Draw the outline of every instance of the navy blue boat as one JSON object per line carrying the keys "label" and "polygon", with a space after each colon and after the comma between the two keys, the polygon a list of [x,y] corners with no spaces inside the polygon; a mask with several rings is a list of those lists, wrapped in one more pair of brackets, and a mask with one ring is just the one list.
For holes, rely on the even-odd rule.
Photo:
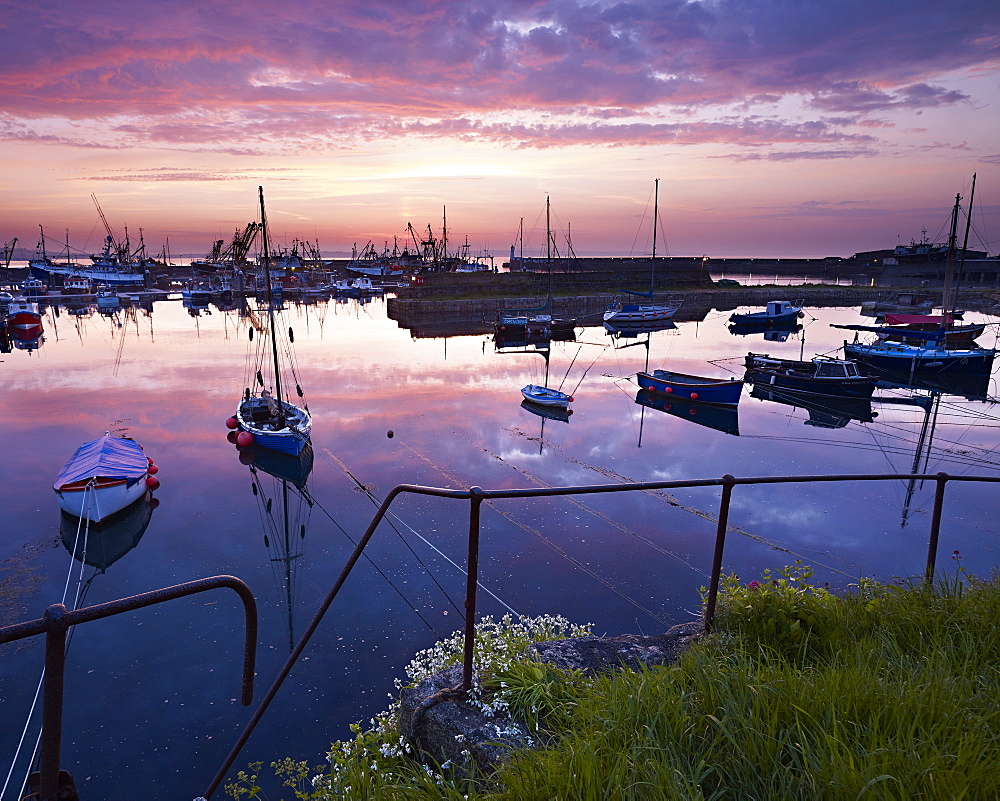
{"label": "navy blue boat", "polygon": [[877,381],[872,377],[861,373],[856,363],[849,360],[820,357],[807,361],[781,360],[760,354],[749,353],[745,361],[746,371],[745,380],[755,386],[762,386],[789,391],[841,397],[871,398]]}

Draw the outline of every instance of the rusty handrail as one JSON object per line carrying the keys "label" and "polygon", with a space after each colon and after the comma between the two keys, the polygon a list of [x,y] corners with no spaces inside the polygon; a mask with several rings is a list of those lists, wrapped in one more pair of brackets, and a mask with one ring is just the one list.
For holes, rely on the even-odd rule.
{"label": "rusty handrail", "polygon": [[479,516],[482,502],[490,500],[644,491],[717,486],[722,487],[712,571],[704,613],[705,628],[710,628],[714,620],[732,492],[736,486],[746,485],[854,481],[935,480],[937,486],[928,551],[926,575],[928,582],[933,576],[945,488],[947,481],[964,481],[1000,483],[1000,477],[984,476],[952,476],[947,474],[881,473],[795,476],[737,477],[727,474],[720,478],[563,487],[486,490],[474,486],[465,491],[405,484],[394,487],[383,501],[332,587],[206,791],[200,798],[209,799],[221,782],[313,634],[396,497],[405,493],[470,501],[469,543],[467,573],[465,636],[463,659],[463,681],[458,691],[468,691],[472,685],[479,544]]}
{"label": "rusty handrail", "polygon": [[67,610],[62,603],[49,606],[43,618],[0,628],[0,645],[44,633],[46,637],[40,760],[38,776],[39,788],[37,796],[40,801],[54,801],[59,795],[59,782],[66,633],[70,626],[82,624],[208,590],[228,587],[236,591],[243,601],[246,627],[242,683],[242,703],[247,706],[252,702],[257,634],[257,613],[255,600],[248,586],[236,577],[223,575],[207,578],[75,610]]}

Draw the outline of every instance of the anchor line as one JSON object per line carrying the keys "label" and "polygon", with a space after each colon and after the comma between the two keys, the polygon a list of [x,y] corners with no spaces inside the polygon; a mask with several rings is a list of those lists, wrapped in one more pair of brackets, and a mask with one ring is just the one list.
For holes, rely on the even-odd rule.
{"label": "anchor line", "polygon": [[[541,531],[519,521],[493,501],[488,500],[483,502],[498,514],[522,530],[535,536],[556,553],[568,562],[600,583],[627,602],[663,625],[669,627],[671,623],[656,613],[648,609],[620,589],[609,580],[590,568],[563,549],[559,544],[545,536]],[[404,443],[407,448],[419,458],[450,479],[454,479],[448,472],[409,446]],[[485,452],[490,453],[485,449],[481,449]]]}
{"label": "anchor line", "polygon": [[[390,511],[386,515],[387,522],[416,560],[426,574],[437,587],[443,596],[464,621],[464,612],[456,603],[440,583],[434,574],[409,544],[397,526],[401,527],[420,540],[463,575],[467,575],[466,570],[399,516]],[[323,449],[325,457],[333,464],[366,495],[377,508],[382,502],[369,487],[365,485],[355,476],[341,459],[328,450]],[[513,614],[519,614],[495,593],[478,581],[477,586]],[[431,630],[437,632],[430,626]]]}
{"label": "anchor line", "polygon": [[[83,572],[89,539],[90,519],[79,517],[77,524],[72,551],[60,602],[65,606],[74,570],[73,559],[80,545],[81,531],[83,536],[83,552],[73,605],[73,609],[78,608],[91,582],[83,583]],[[32,701],[29,708],[24,726],[3,785],[0,789],[0,799],[6,793],[28,735],[32,719],[38,706],[44,680],[45,670],[43,665]],[[38,760],[41,734],[39,729],[28,763],[18,796],[23,796],[27,786],[30,774]],[[83,509],[88,508],[87,494],[93,492],[93,481],[84,489]],[[67,634],[64,652],[68,652],[75,628],[71,627]]]}
{"label": "anchor line", "polygon": [[[449,594],[438,581],[431,570],[421,559],[402,535],[391,519],[387,523],[414,558],[425,573],[437,587],[442,594],[459,616],[464,618],[462,611]],[[377,509],[381,504],[381,500],[375,496],[371,489],[358,480],[339,457],[324,449],[326,454],[331,458],[339,469],[366,495]],[[390,516],[400,522],[398,516],[392,515]],[[431,627],[432,632],[438,633]]]}

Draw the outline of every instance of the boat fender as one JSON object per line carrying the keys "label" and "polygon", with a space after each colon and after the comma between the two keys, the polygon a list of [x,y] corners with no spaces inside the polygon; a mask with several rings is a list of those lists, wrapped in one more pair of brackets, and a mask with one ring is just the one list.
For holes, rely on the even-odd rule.
{"label": "boat fender", "polygon": [[692,408],[689,410],[689,414],[693,416],[694,416],[697,414],[697,410],[694,408]]}
{"label": "boat fender", "polygon": [[387,438],[391,438],[390,439],[394,437],[394,434],[393,430],[388,430],[387,433]]}
{"label": "boat fender", "polygon": [[231,416],[226,420],[226,424],[227,428],[231,430],[235,430],[238,426],[238,422],[236,416]]}
{"label": "boat fender", "polygon": [[797,315],[800,319],[805,317],[805,313],[803,311],[799,311]]}
{"label": "boat fender", "polygon": [[689,397],[693,400],[698,400],[699,396],[700,395],[696,392],[692,392]]}
{"label": "boat fender", "polygon": [[671,387],[664,387],[663,391],[668,394],[672,393],[672,391],[673,391]]}
{"label": "boat fender", "polygon": [[147,471],[149,475],[155,475],[158,471],[158,466],[157,466],[151,462],[148,466]]}
{"label": "boat fender", "polygon": [[254,440],[253,434],[247,431],[241,431],[237,436],[237,445],[241,447],[246,447],[252,444]]}
{"label": "boat fender", "polygon": [[145,481],[146,485],[150,490],[154,490],[158,488],[160,484],[159,480],[154,476],[148,476]]}
{"label": "boat fender", "polygon": [[569,396],[568,400],[570,401],[568,402],[572,402],[574,401],[574,397],[573,396]]}
{"label": "boat fender", "polygon": [[236,445],[238,433],[234,430],[230,430],[227,434],[227,439],[230,443]]}

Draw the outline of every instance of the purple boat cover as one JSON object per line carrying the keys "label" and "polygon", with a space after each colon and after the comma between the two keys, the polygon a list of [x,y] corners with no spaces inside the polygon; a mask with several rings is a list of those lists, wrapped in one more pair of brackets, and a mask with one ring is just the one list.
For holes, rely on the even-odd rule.
{"label": "purple boat cover", "polygon": [[138,443],[131,440],[106,435],[98,439],[81,445],[63,468],[54,483],[54,489],[58,491],[64,485],[99,476],[108,478],[137,479],[144,475],[148,467],[148,460]]}

